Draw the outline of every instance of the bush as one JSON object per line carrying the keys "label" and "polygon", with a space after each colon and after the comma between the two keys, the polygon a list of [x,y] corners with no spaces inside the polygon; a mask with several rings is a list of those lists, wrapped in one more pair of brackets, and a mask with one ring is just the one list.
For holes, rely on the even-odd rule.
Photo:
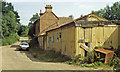
{"label": "bush", "polygon": [[70,61],[65,62],[68,64],[73,64],[85,67],[95,67],[93,68],[98,67],[103,65],[105,64],[100,61],[100,60],[97,62],[93,62],[95,61],[94,58],[95,54],[94,56],[95,53],[94,50],[89,52],[88,52],[86,57],[82,58],[80,54],[74,58]]}
{"label": "bush", "polygon": [[81,58],[81,54],[78,55],[72,59],[73,64],[74,63],[79,62],[80,58]]}
{"label": "bush", "polygon": [[94,50],[92,51],[91,51],[87,53],[87,57],[85,59],[86,62],[89,63],[93,63],[94,61],[94,52],[95,54]]}
{"label": "bush", "polygon": [[120,71],[120,59],[118,55],[114,56],[114,57],[112,61],[105,64],[103,63],[105,59],[106,58],[102,58],[98,57],[97,56],[94,50],[89,52],[88,52],[86,57],[82,58],[81,55],[75,56],[77,57],[72,58],[72,60],[68,61],[65,62],[68,64],[73,64],[78,65],[84,67],[95,67],[93,68],[102,67],[107,67],[108,68],[113,67],[114,70],[119,71]]}
{"label": "bush", "polygon": [[4,37],[2,40],[2,44],[3,46],[6,45],[10,45],[14,43],[19,40],[19,36],[16,34],[12,34],[8,37]]}
{"label": "bush", "polygon": [[81,64],[83,60],[82,59],[81,54],[78,55],[70,60],[71,61],[66,61],[67,64],[73,64],[80,65]]}

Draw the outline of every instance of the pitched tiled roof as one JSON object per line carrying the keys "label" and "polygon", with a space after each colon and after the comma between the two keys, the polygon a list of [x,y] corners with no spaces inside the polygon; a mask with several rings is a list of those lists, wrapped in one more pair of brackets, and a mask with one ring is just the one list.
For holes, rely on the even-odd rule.
{"label": "pitched tiled roof", "polygon": [[41,16],[40,17],[40,32],[42,32],[47,28],[58,21],[60,19],[52,12],[46,12]]}
{"label": "pitched tiled roof", "polygon": [[52,24],[43,30],[42,31],[40,34],[42,34],[47,31],[58,28],[67,22],[72,21],[72,18],[68,17],[57,17],[59,18],[58,21],[53,24]]}
{"label": "pitched tiled roof", "polygon": [[58,21],[59,25],[62,24],[66,22],[72,21],[72,18],[70,17],[57,17],[60,19]]}
{"label": "pitched tiled roof", "polygon": [[52,13],[58,20],[59,18],[52,12],[44,12],[40,17],[44,16],[46,13]]}

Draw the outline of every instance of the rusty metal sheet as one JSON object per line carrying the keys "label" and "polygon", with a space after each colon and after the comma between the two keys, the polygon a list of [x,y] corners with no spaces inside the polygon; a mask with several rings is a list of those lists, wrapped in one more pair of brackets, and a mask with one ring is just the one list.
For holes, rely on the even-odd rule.
{"label": "rusty metal sheet", "polygon": [[105,56],[105,62],[104,63],[110,62],[112,59],[114,55],[114,51],[102,48],[98,49],[95,49],[95,51],[101,53],[105,54],[104,58]]}

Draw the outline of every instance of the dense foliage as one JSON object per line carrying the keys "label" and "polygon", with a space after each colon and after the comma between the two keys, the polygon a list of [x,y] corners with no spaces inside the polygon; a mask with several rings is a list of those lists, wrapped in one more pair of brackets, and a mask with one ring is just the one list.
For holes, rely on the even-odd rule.
{"label": "dense foliage", "polygon": [[73,15],[69,15],[69,17],[73,20],[74,19]]}
{"label": "dense foliage", "polygon": [[21,24],[18,30],[18,35],[22,37],[24,37],[28,36],[28,32],[29,30],[28,26],[22,25]]}
{"label": "dense foliage", "polygon": [[2,45],[6,45],[11,44],[17,41],[18,39],[19,41],[19,35],[18,37],[17,30],[18,32],[17,28],[20,23],[19,21],[21,20],[19,19],[20,17],[18,14],[18,12],[14,10],[14,8],[12,4],[11,3],[3,2],[2,3],[2,26],[1,24],[2,29],[1,33],[2,41]]}
{"label": "dense foliage", "polygon": [[28,25],[29,29],[28,35],[31,37],[35,37],[32,35],[35,34],[35,28],[34,23],[38,18],[39,20],[39,14],[37,13],[33,15],[34,16],[30,18],[30,21]]}
{"label": "dense foliage", "polygon": [[120,20],[120,0],[119,2],[115,2],[111,7],[107,5],[104,9],[101,9],[97,11],[91,11],[94,13],[98,14],[100,16],[109,20]]}

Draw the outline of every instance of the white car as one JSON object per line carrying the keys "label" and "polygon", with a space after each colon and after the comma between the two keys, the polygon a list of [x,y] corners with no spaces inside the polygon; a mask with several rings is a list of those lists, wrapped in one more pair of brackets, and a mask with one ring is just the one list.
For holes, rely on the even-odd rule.
{"label": "white car", "polygon": [[25,42],[22,42],[19,47],[19,50],[29,50],[29,44]]}

